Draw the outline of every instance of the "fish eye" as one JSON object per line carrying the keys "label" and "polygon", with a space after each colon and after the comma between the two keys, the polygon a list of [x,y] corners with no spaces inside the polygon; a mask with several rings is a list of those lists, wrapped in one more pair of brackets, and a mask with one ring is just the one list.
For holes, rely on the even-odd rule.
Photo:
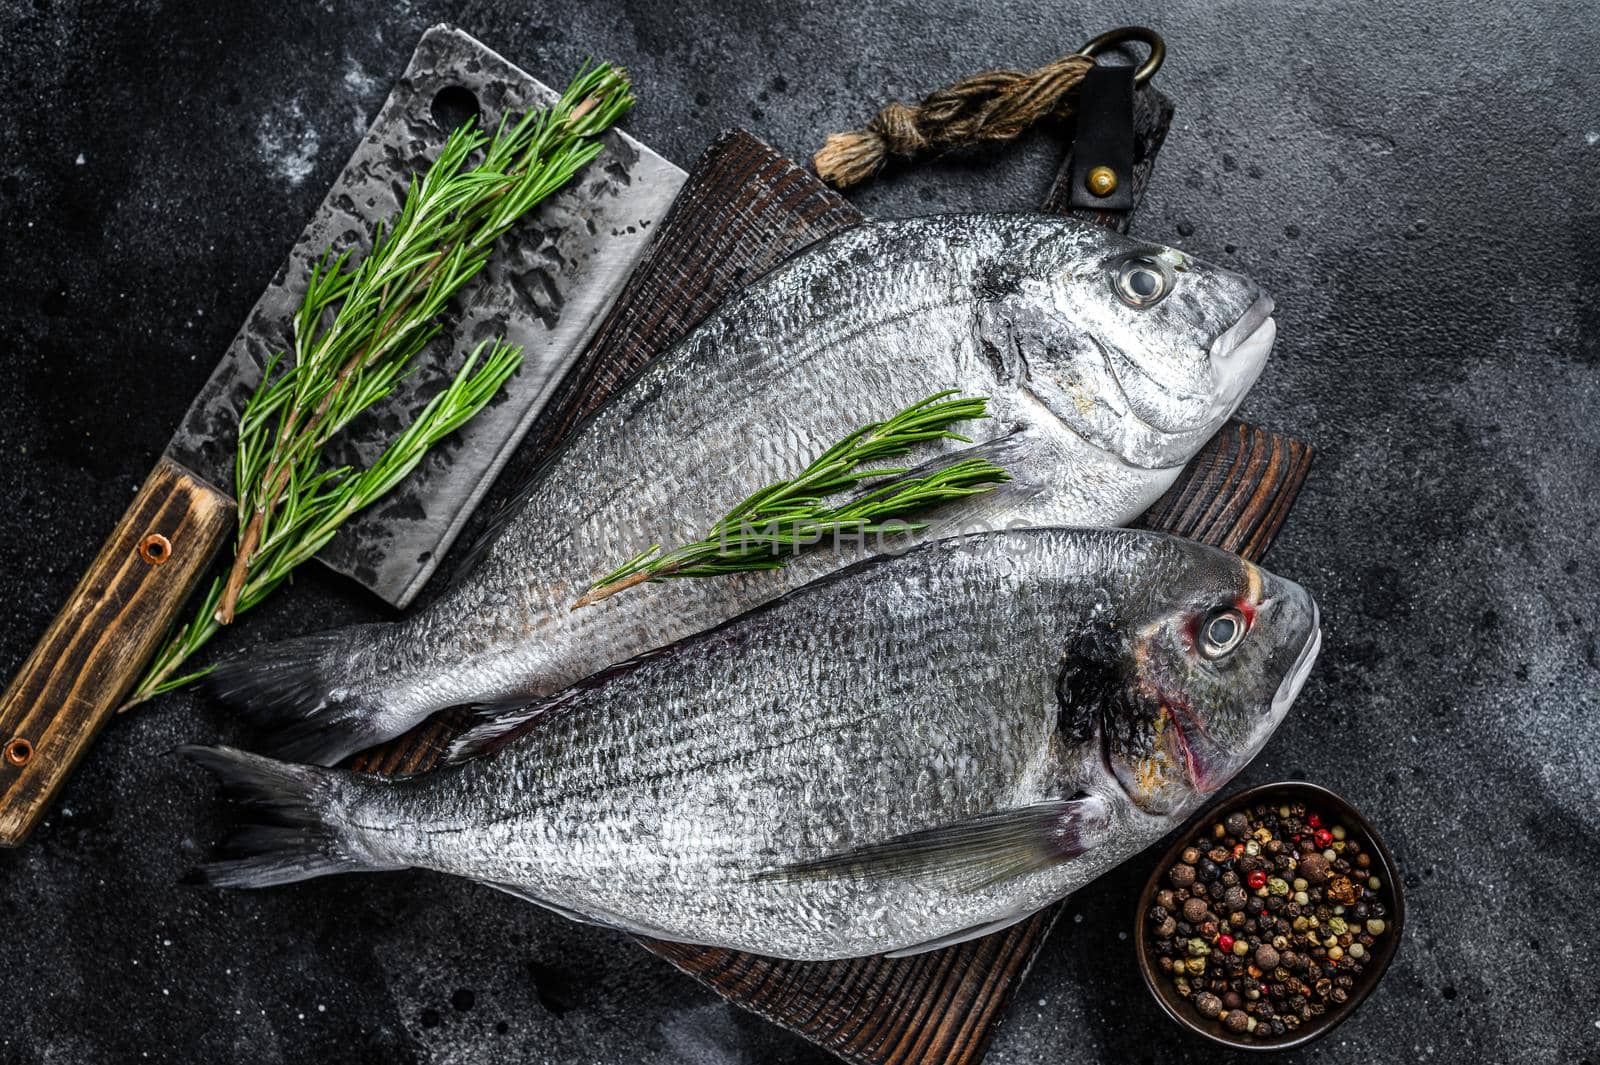
{"label": "fish eye", "polygon": [[1118,296],[1130,306],[1141,309],[1151,306],[1160,301],[1170,290],[1172,286],[1169,271],[1158,261],[1145,255],[1125,260],[1116,268],[1112,276],[1113,287]]}
{"label": "fish eye", "polygon": [[1234,607],[1220,607],[1208,613],[1200,628],[1199,649],[1205,657],[1215,659],[1227,654],[1241,643],[1247,629],[1247,622],[1242,613]]}

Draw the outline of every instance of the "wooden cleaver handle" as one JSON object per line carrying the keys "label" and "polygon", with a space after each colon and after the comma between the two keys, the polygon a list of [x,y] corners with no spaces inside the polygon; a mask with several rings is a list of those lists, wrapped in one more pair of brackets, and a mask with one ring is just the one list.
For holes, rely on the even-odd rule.
{"label": "wooden cleaver handle", "polygon": [[233,500],[179,465],[164,457],[152,472],[64,606],[0,698],[0,846],[17,846],[25,839],[101,727],[130,690],[233,526]]}

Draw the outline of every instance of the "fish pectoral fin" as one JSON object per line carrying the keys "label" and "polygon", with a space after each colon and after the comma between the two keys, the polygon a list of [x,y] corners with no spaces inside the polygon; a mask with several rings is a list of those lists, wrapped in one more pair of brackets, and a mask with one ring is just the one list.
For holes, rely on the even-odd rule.
{"label": "fish pectoral fin", "polygon": [[608,910],[589,906],[579,909],[549,900],[519,886],[498,881],[480,880],[478,882],[527,902],[533,903],[575,922],[594,925],[632,934],[661,939],[671,939],[671,935],[662,929],[618,915]]}
{"label": "fish pectoral fin", "polygon": [[885,953],[885,958],[900,958],[912,956],[973,940],[1007,928],[1030,916],[1030,913],[1022,913],[973,926],[920,943]]}
{"label": "fish pectoral fin", "polygon": [[936,874],[954,878],[965,890],[975,890],[1057,865],[1089,851],[1108,816],[1104,801],[1093,796],[1040,803],[923,830],[825,857],[794,863],[757,874],[757,879],[796,880],[854,878],[912,879]]}

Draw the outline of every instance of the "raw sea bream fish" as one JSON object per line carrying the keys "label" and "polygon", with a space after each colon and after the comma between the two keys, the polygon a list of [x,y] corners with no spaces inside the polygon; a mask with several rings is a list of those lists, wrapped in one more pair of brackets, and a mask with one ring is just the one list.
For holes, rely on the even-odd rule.
{"label": "raw sea bream fish", "polygon": [[607,670],[516,715],[492,719],[457,740],[446,769],[396,780],[281,762],[226,748],[189,749],[252,805],[255,818],[230,843],[234,856],[199,870],[215,886],[262,887],[337,872],[421,867],[479,880],[576,918],[655,937],[813,960],[926,949],[998,929],[1056,900],[1163,835],[1257,754],[1296,696],[1320,645],[1317,608],[1305,589],[1214,548],[1159,534],[1107,529],[1036,529],[947,539],[856,564],[731,622]]}
{"label": "raw sea bream fish", "polygon": [[730,299],[585,423],[527,490],[467,576],[431,606],[402,621],[323,633],[248,653],[216,671],[215,690],[253,716],[277,754],[323,764],[393,736],[444,707],[546,696],[612,663],[713,626],[885,545],[813,550],[782,571],[662,582],[634,588],[594,607],[570,609],[590,583],[652,545],[693,542],[734,504],[761,487],[794,476],[826,448],[855,429],[945,389],[990,397],[993,418],[957,426],[1014,478],[998,490],[948,506],[921,539],[965,529],[1124,524],[1146,510],[1233,411],[1258,375],[1275,339],[1271,299],[1251,280],[1177,252],[1084,224],[1045,216],[976,214],[866,223],[815,245]]}

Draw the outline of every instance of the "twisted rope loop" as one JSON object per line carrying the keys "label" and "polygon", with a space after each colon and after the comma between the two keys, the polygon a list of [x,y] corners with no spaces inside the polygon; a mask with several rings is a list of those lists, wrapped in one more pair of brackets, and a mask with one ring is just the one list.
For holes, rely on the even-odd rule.
{"label": "twisted rope loop", "polygon": [[1000,69],[975,75],[928,95],[915,107],[895,101],[886,105],[860,130],[830,134],[812,162],[822,180],[840,189],[856,184],[876,173],[891,155],[908,158],[1012,139],[1046,116],[1067,117],[1072,113],[1071,97],[1095,59],[1078,51],[1061,57],[1030,73]]}

